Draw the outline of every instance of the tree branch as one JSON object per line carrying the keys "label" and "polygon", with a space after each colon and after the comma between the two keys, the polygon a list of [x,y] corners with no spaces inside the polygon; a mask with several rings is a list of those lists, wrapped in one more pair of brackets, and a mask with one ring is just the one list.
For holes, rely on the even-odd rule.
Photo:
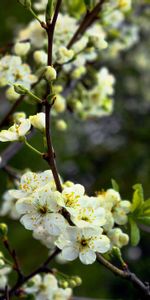
{"label": "tree branch", "polygon": [[[59,176],[55,159],[55,154],[53,148],[51,134],[51,118],[50,114],[52,106],[52,105],[48,100],[48,95],[52,92],[51,90],[51,86],[48,85],[46,99],[44,104],[45,106],[45,114],[46,132],[46,136],[48,152],[47,151],[46,155],[42,157],[47,161],[52,171],[54,178],[57,190],[61,192],[62,190],[61,184]],[[51,23],[47,23],[47,28],[46,30],[48,38],[48,66],[51,66],[52,64],[53,41],[55,27],[58,15],[62,0],[57,0],[55,11],[53,19]]]}
{"label": "tree branch", "polygon": [[127,280],[132,283],[135,288],[140,292],[142,300],[146,300],[150,299],[150,287],[148,283],[144,283],[136,276],[137,275],[133,273],[128,269],[122,270],[118,268],[105,259],[101,254],[97,253],[97,261],[111,271],[111,272],[120,277]]}
{"label": "tree branch", "polygon": [[73,45],[78,40],[81,35],[83,35],[88,28],[88,27],[92,25],[97,18],[97,17],[100,12],[105,1],[106,0],[101,0],[93,9],[92,11],[87,11],[87,12],[84,17],[81,23],[80,24],[78,29],[77,29],[69,43],[68,42],[67,48],[70,49]]}

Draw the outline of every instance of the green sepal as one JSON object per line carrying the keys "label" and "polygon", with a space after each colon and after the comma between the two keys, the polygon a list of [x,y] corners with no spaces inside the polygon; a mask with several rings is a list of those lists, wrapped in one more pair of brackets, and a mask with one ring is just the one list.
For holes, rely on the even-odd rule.
{"label": "green sepal", "polygon": [[119,192],[119,186],[117,182],[113,179],[111,179],[112,186],[115,191]]}

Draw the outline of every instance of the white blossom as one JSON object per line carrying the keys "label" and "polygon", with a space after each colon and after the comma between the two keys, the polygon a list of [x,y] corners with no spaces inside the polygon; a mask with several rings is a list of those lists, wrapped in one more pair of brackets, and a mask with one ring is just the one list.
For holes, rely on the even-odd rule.
{"label": "white blossom", "polygon": [[29,42],[26,42],[22,43],[24,42],[20,43],[18,42],[14,45],[14,49],[13,49],[15,54],[19,56],[23,56],[27,55],[29,51],[31,46]]}
{"label": "white blossom", "polygon": [[75,184],[70,187],[65,187],[62,192],[61,197],[57,200],[59,205],[66,208],[70,207],[75,208],[80,206],[79,201],[80,198],[85,194],[85,190],[83,186],[79,184]]}
{"label": "white blossom", "polygon": [[65,226],[65,220],[63,216],[59,213],[60,208],[57,203],[57,199],[60,197],[60,193],[56,191],[52,191],[49,184],[48,184],[42,188],[29,197],[18,200],[16,204],[16,208],[19,214],[23,215],[22,216],[20,220],[26,229],[33,230],[37,228],[37,226],[41,225],[48,230],[49,233],[53,235],[58,235]]}
{"label": "white blossom", "polygon": [[54,190],[55,189],[55,185],[53,177],[51,170],[45,170],[47,171],[37,173],[29,171],[22,175],[18,188],[18,189],[11,190],[11,192],[10,192],[13,197],[17,199],[25,198],[32,195],[35,192],[39,189],[43,187],[47,184],[49,184],[51,188],[52,189]]}
{"label": "white blossom", "polygon": [[54,243],[61,249],[62,249],[62,257],[67,260],[71,260],[69,261],[75,260],[78,256],[82,263],[87,264],[93,264],[96,259],[96,252],[105,253],[110,249],[110,243],[109,238],[105,235],[102,234],[102,229],[100,228],[79,228],[75,227],[71,226],[73,227],[68,227],[65,231],[58,239],[59,240]]}
{"label": "white blossom", "polygon": [[78,201],[80,206],[75,209],[73,208],[67,208],[67,209],[71,216],[71,219],[76,226],[81,228],[89,226],[94,226],[99,227],[97,226],[102,226],[106,223],[105,214],[105,209],[101,207],[100,207],[98,199],[93,197],[84,196]]}
{"label": "white blossom", "polygon": [[72,290],[69,288],[63,289],[58,287],[58,283],[56,278],[54,275],[50,274],[47,274],[42,277],[41,275],[37,275],[32,278],[29,283],[24,286],[24,291],[28,294],[34,294],[36,300],[69,300],[72,294]]}
{"label": "white blossom", "polygon": [[2,199],[3,197],[3,201],[0,211],[0,216],[3,216],[8,215],[13,219],[19,219],[19,216],[21,216],[17,213],[15,203],[16,205],[16,200],[11,194],[11,190],[9,190],[4,193]]}
{"label": "white blossom", "polygon": [[22,85],[27,88],[29,89],[31,86],[31,84],[35,83],[37,81],[37,77],[36,76],[31,74],[31,70],[28,64],[22,63],[20,56],[10,55],[6,55],[0,59],[0,86],[4,86],[9,84],[13,84],[12,85],[16,83]]}
{"label": "white blossom", "polygon": [[21,140],[22,136],[23,137],[29,132],[31,125],[30,121],[27,119],[23,120],[21,120],[20,123],[16,123],[7,130],[4,130],[0,131],[0,141],[3,142],[12,142]]}

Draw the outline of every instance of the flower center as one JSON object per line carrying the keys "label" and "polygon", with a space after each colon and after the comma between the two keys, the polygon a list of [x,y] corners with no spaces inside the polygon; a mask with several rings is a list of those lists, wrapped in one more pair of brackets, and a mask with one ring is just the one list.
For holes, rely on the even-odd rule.
{"label": "flower center", "polygon": [[87,240],[83,238],[81,241],[81,245],[84,247],[86,247],[88,244]]}
{"label": "flower center", "polygon": [[39,212],[44,215],[44,214],[48,213],[46,212],[48,211],[46,206],[42,206],[40,207],[39,208]]}

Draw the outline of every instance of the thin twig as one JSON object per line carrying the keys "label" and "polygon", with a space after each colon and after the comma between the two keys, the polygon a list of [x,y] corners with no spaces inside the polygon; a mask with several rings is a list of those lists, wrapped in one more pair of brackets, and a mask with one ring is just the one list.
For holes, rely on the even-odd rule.
{"label": "thin twig", "polygon": [[18,276],[18,280],[19,282],[22,278],[23,276],[21,269],[16,253],[14,249],[11,249],[11,247],[7,238],[6,237],[3,241],[3,243],[9,254],[11,256],[14,263],[13,269],[17,272]]}

